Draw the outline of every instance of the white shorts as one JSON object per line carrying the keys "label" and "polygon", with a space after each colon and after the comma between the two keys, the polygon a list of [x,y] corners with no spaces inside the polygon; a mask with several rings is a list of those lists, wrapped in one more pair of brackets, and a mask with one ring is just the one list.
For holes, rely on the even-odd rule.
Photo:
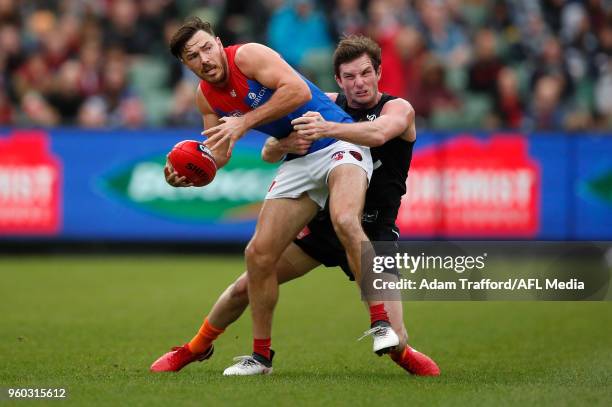
{"label": "white shorts", "polygon": [[279,168],[276,176],[269,189],[265,199],[298,198],[305,192],[320,208],[324,208],[329,192],[327,182],[331,170],[340,165],[348,164],[355,165],[363,169],[366,174],[369,183],[373,169],[373,165],[369,148],[342,141],[338,141],[331,145],[308,155],[284,162]]}

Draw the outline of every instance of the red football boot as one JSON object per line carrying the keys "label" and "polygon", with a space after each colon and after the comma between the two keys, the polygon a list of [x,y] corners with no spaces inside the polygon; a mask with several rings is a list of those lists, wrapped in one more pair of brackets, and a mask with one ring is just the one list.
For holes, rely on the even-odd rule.
{"label": "red football boot", "polygon": [[436,363],[431,358],[424,354],[415,350],[409,346],[406,346],[400,358],[393,358],[395,362],[411,374],[419,376],[440,376],[440,370]]}
{"label": "red football boot", "polygon": [[188,364],[197,361],[203,361],[209,359],[213,354],[214,350],[214,346],[212,345],[202,353],[194,354],[190,351],[187,344],[180,347],[173,347],[171,351],[163,355],[159,358],[151,365],[150,370],[153,372],[177,372],[179,371]]}

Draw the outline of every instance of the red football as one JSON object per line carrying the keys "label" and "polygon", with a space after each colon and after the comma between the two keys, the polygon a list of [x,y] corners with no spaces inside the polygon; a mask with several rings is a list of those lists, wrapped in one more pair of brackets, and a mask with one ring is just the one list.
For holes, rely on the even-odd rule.
{"label": "red football", "polygon": [[192,140],[184,140],[175,145],[168,156],[169,161],[179,175],[186,177],[188,181],[199,187],[204,186],[212,182],[216,174],[217,166],[210,150],[200,142]]}

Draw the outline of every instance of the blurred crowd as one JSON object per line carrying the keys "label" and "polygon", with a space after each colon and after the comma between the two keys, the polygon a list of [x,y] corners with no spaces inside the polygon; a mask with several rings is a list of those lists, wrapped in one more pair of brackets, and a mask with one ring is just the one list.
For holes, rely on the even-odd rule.
{"label": "blurred crowd", "polygon": [[167,50],[168,40],[185,17],[193,14],[212,22],[224,44],[257,41],[273,47],[293,66],[328,92],[337,90],[330,59],[336,42],[342,35],[365,34],[378,41],[383,51],[381,90],[408,99],[416,109],[418,126],[436,129],[603,130],[612,129],[612,0],[331,0],[327,1],[301,0],[0,0],[0,125],[80,126],[84,127],[201,126],[201,119],[194,106],[195,79]]}

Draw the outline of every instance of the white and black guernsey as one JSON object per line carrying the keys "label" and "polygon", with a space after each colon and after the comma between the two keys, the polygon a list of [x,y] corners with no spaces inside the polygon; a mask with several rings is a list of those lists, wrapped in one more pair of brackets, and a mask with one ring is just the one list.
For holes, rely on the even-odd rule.
{"label": "white and black guernsey", "polygon": [[[374,171],[366,194],[363,223],[373,222],[380,224],[394,224],[397,217],[402,197],[406,192],[406,180],[412,157],[414,143],[395,136],[381,146],[371,148]],[[336,104],[349,114],[356,122],[363,121],[374,121],[380,114],[386,102],[398,98],[384,93],[379,102],[370,109],[354,109],[348,106],[346,97],[342,94],[338,94]]]}

